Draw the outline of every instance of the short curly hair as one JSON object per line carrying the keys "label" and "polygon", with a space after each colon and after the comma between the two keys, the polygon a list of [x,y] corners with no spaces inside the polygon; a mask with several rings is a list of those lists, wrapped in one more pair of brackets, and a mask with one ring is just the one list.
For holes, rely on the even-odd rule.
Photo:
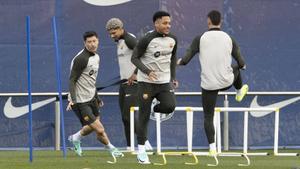
{"label": "short curly hair", "polygon": [[170,14],[168,12],[164,11],[158,11],[154,13],[153,18],[153,22],[154,24],[156,20],[159,19],[160,19],[165,16],[169,16],[170,18]]}
{"label": "short curly hair", "polygon": [[111,19],[107,21],[106,26],[106,30],[109,30],[107,31],[114,29],[123,28],[123,22],[118,18],[111,18]]}

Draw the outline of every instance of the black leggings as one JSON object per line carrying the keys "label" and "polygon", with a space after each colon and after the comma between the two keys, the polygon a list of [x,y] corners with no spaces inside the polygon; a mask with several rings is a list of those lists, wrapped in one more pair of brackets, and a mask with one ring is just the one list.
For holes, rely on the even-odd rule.
{"label": "black leggings", "polygon": [[[210,144],[215,142],[214,135],[215,137],[215,131],[213,122],[215,105],[217,100],[218,92],[221,91],[229,89],[232,85],[229,85],[231,86],[222,89],[214,90],[207,90],[202,88],[202,102],[204,114],[204,125],[205,131],[209,145]],[[231,66],[233,67],[234,79],[233,86],[237,89],[241,89],[243,83],[242,82],[242,81],[239,69],[237,66]]]}
{"label": "black leggings", "polygon": [[148,129],[148,125],[150,117],[151,109],[151,104],[153,99],[156,98],[161,103],[154,107],[154,111],[157,112],[168,114],[173,112],[175,108],[176,102],[175,98],[174,91],[171,86],[170,83],[162,84],[155,84],[142,82],[138,82],[138,99],[139,109],[137,129],[137,140],[138,144],[143,145],[147,139]]}
{"label": "black leggings", "polygon": [[[126,140],[127,146],[130,146],[130,107],[139,105],[137,103],[137,84],[129,85],[125,84],[121,84],[119,90],[119,104],[121,112],[123,125],[124,125],[124,129]],[[135,119],[135,124],[137,123]]]}

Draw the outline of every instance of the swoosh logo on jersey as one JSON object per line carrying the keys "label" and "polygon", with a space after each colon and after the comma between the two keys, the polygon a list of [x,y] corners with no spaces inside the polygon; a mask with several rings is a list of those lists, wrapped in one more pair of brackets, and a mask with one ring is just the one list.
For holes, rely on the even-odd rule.
{"label": "swoosh logo on jersey", "polygon": [[102,6],[110,6],[117,5],[129,2],[132,0],[84,0],[85,2],[91,4],[91,5]]}
{"label": "swoosh logo on jersey", "polygon": [[[255,96],[250,105],[250,108],[257,108],[274,107],[279,108],[279,109],[291,104],[299,100],[300,100],[300,96],[298,97],[293,98],[286,100],[282,101],[272,104],[264,106],[259,105],[257,102],[257,96]],[[271,111],[267,111],[265,112],[250,112],[250,114],[254,117],[262,117],[267,115],[273,112]]]}
{"label": "swoosh logo on jersey", "polygon": [[[29,112],[29,107],[28,105],[17,107],[13,105],[12,104],[12,97],[9,97],[4,106],[4,115],[8,118],[16,118],[26,114]],[[55,101],[57,99],[54,97],[52,98],[36,102],[32,104],[32,111],[33,111],[50,103]]]}

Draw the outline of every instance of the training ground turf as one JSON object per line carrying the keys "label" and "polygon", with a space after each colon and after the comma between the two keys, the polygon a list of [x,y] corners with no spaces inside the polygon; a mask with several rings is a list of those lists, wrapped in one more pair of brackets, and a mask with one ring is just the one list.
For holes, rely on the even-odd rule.
{"label": "training ground turf", "polygon": [[[54,151],[34,151],[33,156],[33,162],[29,163],[29,155],[28,151],[0,151],[0,169],[204,169],[208,168],[213,169],[300,169],[300,157],[276,157],[272,155],[266,156],[250,156],[251,164],[250,166],[244,167],[237,166],[238,163],[245,163],[245,159],[238,157],[219,157],[219,166],[215,167],[209,167],[205,165],[208,163],[214,163],[213,158],[202,156],[198,156],[199,164],[195,165],[185,165],[184,162],[192,162],[193,158],[187,155],[183,156],[167,156],[167,165],[160,166],[154,165],[142,165],[137,163],[136,156],[129,153],[125,153],[125,157],[119,158],[116,164],[108,164],[107,161],[113,160],[107,151],[85,151],[82,157],[76,156],[74,152],[70,151],[67,152],[67,158],[62,158],[62,152]],[[154,155],[150,156],[151,162],[162,162],[161,156]],[[300,152],[297,150],[291,150],[290,152]]]}

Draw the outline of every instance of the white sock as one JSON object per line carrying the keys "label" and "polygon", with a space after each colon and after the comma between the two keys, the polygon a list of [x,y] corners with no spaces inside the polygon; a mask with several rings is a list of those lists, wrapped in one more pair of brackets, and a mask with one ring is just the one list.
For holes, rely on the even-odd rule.
{"label": "white sock", "polygon": [[150,140],[146,140],[145,142],[145,146],[147,146],[151,147],[151,145],[149,141]]}
{"label": "white sock", "polygon": [[216,150],[216,143],[213,143],[209,144],[210,151],[211,150]]}
{"label": "white sock", "polygon": [[138,152],[141,153],[146,152],[145,145],[142,145],[138,144]]}
{"label": "white sock", "polygon": [[149,141],[147,140],[146,139],[145,146],[146,150],[153,150],[153,149]]}
{"label": "white sock", "polygon": [[75,141],[80,141],[83,137],[80,132],[80,129],[78,132],[72,135],[72,139]]}
{"label": "white sock", "polygon": [[110,143],[109,143],[106,145],[104,146],[108,149],[112,149],[116,147]]}

